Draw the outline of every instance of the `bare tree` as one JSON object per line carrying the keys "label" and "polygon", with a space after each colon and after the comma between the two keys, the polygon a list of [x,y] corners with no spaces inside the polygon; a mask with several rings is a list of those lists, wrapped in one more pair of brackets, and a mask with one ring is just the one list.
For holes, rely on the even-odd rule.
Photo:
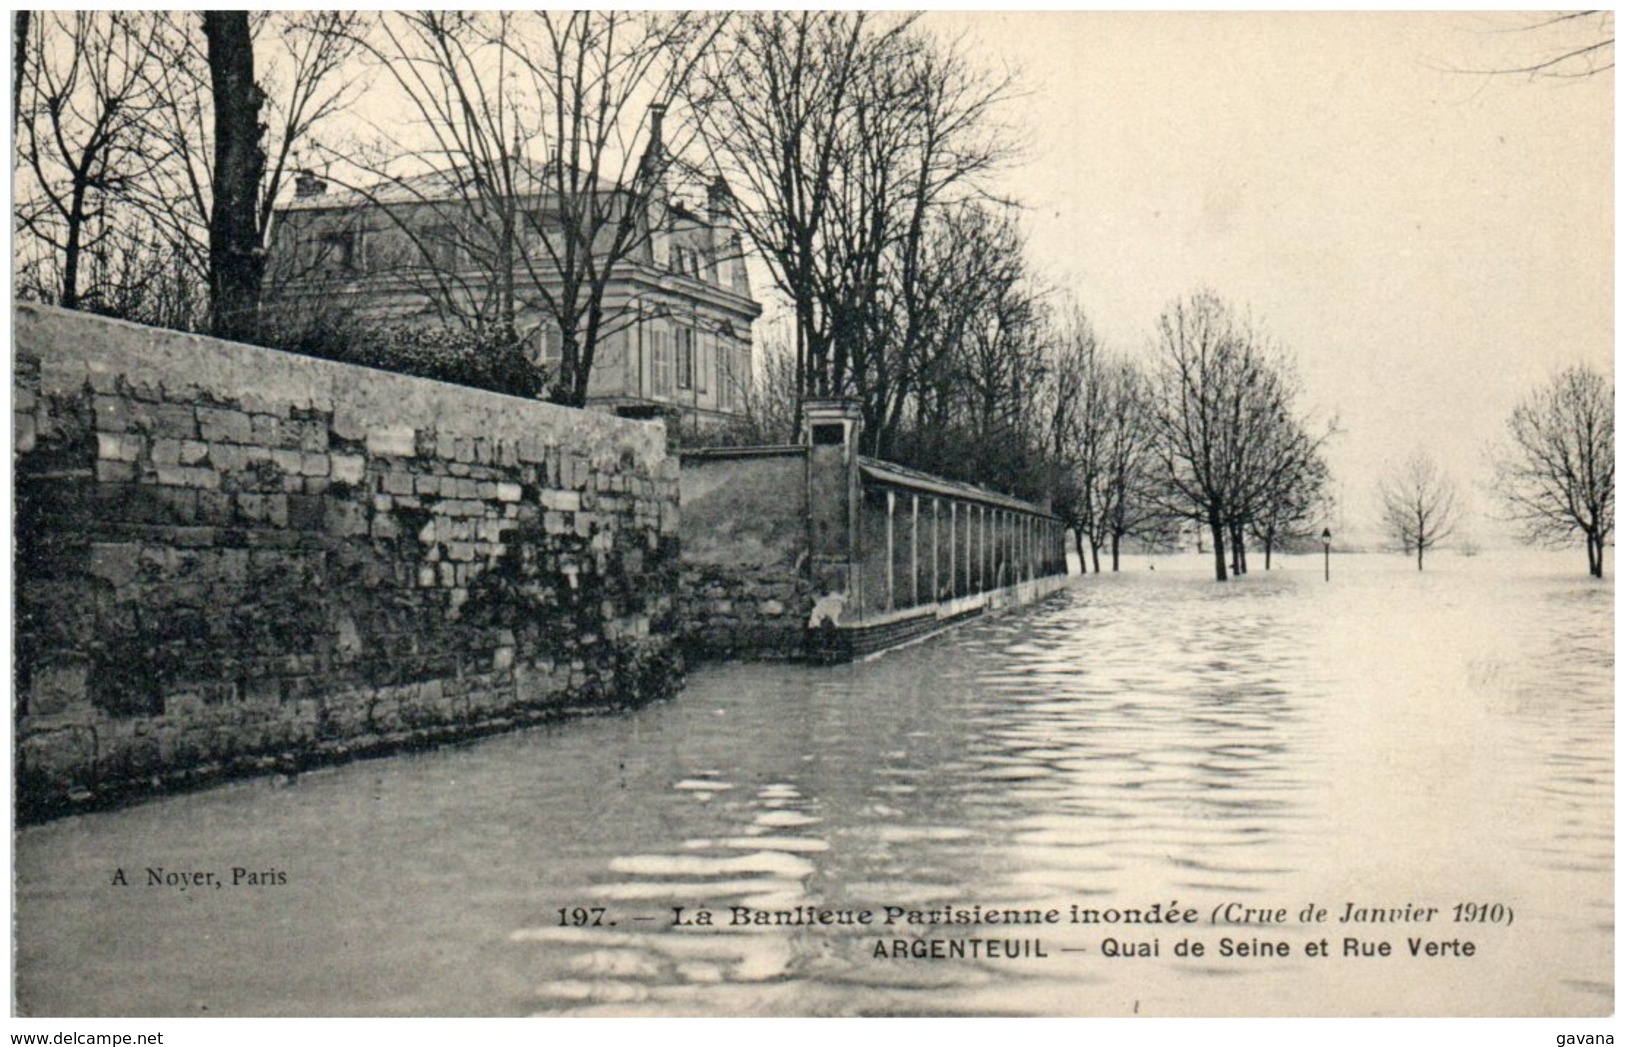
{"label": "bare tree", "polygon": [[936,309],[944,271],[927,260],[941,249],[946,212],[983,192],[980,182],[1011,150],[994,111],[1011,93],[1011,80],[982,73],[958,44],[942,43],[916,30],[910,18],[874,18],[860,12],[765,13],[742,17],[693,95],[703,137],[715,164],[739,190],[741,223],[794,311],[798,370],[804,393],[857,396],[864,405],[866,450],[888,454],[905,423],[916,389],[946,350]]}
{"label": "bare tree", "polygon": [[1082,310],[1074,306],[1066,314],[1050,346],[1049,380],[1044,384],[1044,409],[1048,425],[1049,490],[1051,511],[1073,535],[1081,573],[1088,573],[1090,560],[1085,547],[1086,537],[1093,535],[1094,489],[1090,475],[1092,434],[1081,431],[1095,417],[1088,408],[1087,399],[1096,384],[1098,348],[1092,325]]}
{"label": "bare tree", "polygon": [[1232,568],[1238,573],[1247,573],[1246,536],[1251,533],[1264,544],[1266,571],[1270,567],[1275,545],[1279,540],[1301,537],[1312,522],[1324,514],[1324,494],[1329,476],[1321,451],[1335,430],[1335,422],[1313,435],[1306,422],[1292,412],[1303,391],[1294,367],[1282,349],[1267,346],[1256,331],[1247,336],[1260,344],[1258,351],[1266,364],[1241,393],[1240,433],[1234,449],[1239,458],[1238,491],[1230,517]]}
{"label": "bare tree", "polygon": [[1251,368],[1246,340],[1229,309],[1215,294],[1203,291],[1172,303],[1159,317],[1156,340],[1157,369],[1153,376],[1155,444],[1159,483],[1158,501],[1170,515],[1185,518],[1209,531],[1217,581],[1227,581],[1230,572],[1225,553],[1226,532],[1240,491],[1235,445],[1240,393]]}
{"label": "bare tree", "polygon": [[1305,426],[1297,414],[1298,388],[1286,355],[1210,291],[1202,291],[1170,304],[1158,320],[1156,369],[1149,381],[1155,476],[1148,488],[1151,503],[1167,517],[1186,519],[1206,529],[1211,540],[1217,581],[1246,571],[1244,536],[1270,502],[1293,497],[1307,499],[1323,478],[1309,465],[1317,459],[1319,443],[1301,436]]}
{"label": "bare tree", "polygon": [[1057,476],[1052,495],[1052,510],[1073,533],[1081,572],[1100,571],[1100,550],[1107,540],[1114,514],[1116,490],[1111,457],[1117,386],[1088,316],[1074,306],[1063,321],[1052,351],[1048,386],[1054,405],[1051,424],[1052,450]]}
{"label": "bare tree", "polygon": [[1081,570],[1101,572],[1101,549],[1109,549],[1111,570],[1119,571],[1122,541],[1131,536],[1160,540],[1163,519],[1150,492],[1153,458],[1151,407],[1145,375],[1133,360],[1109,353],[1101,346],[1086,315],[1075,306],[1064,315],[1053,341],[1040,401],[1049,418],[1050,460],[1055,479],[1051,486],[1051,509],[1073,533]]}
{"label": "bare tree", "polygon": [[1047,309],[1029,280],[1024,259],[1018,254],[1006,257],[979,310],[970,316],[955,356],[956,420],[964,438],[944,471],[974,482],[988,484],[1018,496],[1037,497],[1048,477],[1043,475],[1044,421],[1037,407],[1047,378],[1046,356],[1052,332]]}
{"label": "bare tree", "polygon": [[830,217],[842,156],[851,139],[852,97],[858,93],[867,52],[876,46],[869,16],[863,12],[755,12],[736,20],[726,46],[694,86],[692,103],[710,156],[740,197],[739,220],[795,312],[797,396],[840,391],[829,372],[833,321],[821,290],[835,282],[836,257],[829,251]]}
{"label": "bare tree", "polygon": [[1104,531],[1109,541],[1112,571],[1118,571],[1122,540],[1131,536],[1154,540],[1160,536],[1165,522],[1152,497],[1153,433],[1150,422],[1151,408],[1146,378],[1136,363],[1120,357],[1104,361],[1098,407],[1103,417],[1104,438],[1102,442]]}
{"label": "bare tree", "polygon": [[845,376],[864,406],[869,450],[887,455],[925,370],[955,346],[935,337],[934,312],[941,307],[941,276],[928,270],[934,247],[940,247],[940,219],[976,209],[990,211],[980,224],[1004,238],[985,265],[1007,264],[1022,253],[1022,239],[1012,214],[997,214],[980,202],[983,178],[1010,154],[1007,136],[994,116],[1011,93],[1012,80],[982,73],[956,44],[941,43],[911,31],[898,36],[865,67],[853,128],[856,138],[846,155],[831,217],[846,264],[833,268],[841,279],[825,291],[835,318],[833,373]]}
{"label": "bare tree", "polygon": [[1561,371],[1516,407],[1507,422],[1510,443],[1497,462],[1496,485],[1510,514],[1530,540],[1557,543],[1570,541],[1576,532],[1585,537],[1589,574],[1600,578],[1603,574],[1603,553],[1614,527],[1614,384],[1603,375],[1580,364]]}
{"label": "bare tree", "polygon": [[138,193],[138,187],[164,159],[150,136],[148,120],[155,102],[146,76],[155,46],[156,22],[149,14],[119,12],[36,12],[26,25],[28,39],[16,42],[22,61],[16,73],[19,174],[15,210],[18,233],[16,264],[32,281],[18,288],[68,308],[99,307],[98,288],[87,288],[84,279]]}
{"label": "bare tree", "polygon": [[[900,454],[918,467],[953,472],[952,463],[962,459],[962,445],[955,437],[971,413],[969,390],[979,373],[984,380],[995,360],[976,360],[973,349],[987,342],[980,333],[1003,299],[1030,293],[1023,287],[1028,278],[1020,230],[1014,212],[975,201],[944,209],[931,219],[909,310],[914,331],[906,359],[898,360],[910,370],[897,384],[907,389],[907,398],[895,400],[884,438],[876,442],[877,454]],[[980,415],[989,416],[985,395],[996,391],[985,387]]]}
{"label": "bare tree", "polygon": [[1417,451],[1378,485],[1383,522],[1387,532],[1406,553],[1415,552],[1419,572],[1423,569],[1424,554],[1452,533],[1458,521],[1459,515],[1455,485],[1426,452]]}
{"label": "bare tree", "polygon": [[1300,541],[1313,535],[1330,513],[1328,488],[1331,476],[1320,451],[1331,430],[1316,440],[1298,424],[1271,435],[1275,447],[1259,483],[1254,507],[1248,516],[1248,528],[1264,547],[1266,571],[1271,568],[1274,551],[1285,542]]}

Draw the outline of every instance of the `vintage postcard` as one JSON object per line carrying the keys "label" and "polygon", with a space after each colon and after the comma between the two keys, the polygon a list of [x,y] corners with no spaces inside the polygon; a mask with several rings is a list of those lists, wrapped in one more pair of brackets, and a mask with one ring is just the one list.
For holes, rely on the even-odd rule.
{"label": "vintage postcard", "polygon": [[[1612,1043],[1614,981],[1614,84],[1612,13],[842,11],[14,11],[12,295],[13,1027],[52,1043],[189,1043],[185,1018],[844,1017],[1318,1020],[1250,1035],[1422,1036],[1365,1018],[1541,1019],[1470,1027],[1489,1042]],[[1193,1027],[1152,1024],[1123,1035],[1188,1037]]]}

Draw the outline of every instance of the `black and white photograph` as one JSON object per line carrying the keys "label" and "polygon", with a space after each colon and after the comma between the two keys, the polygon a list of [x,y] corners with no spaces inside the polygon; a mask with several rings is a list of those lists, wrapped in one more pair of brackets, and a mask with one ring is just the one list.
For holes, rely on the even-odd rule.
{"label": "black and white photograph", "polygon": [[[370,1025],[249,1019],[698,1018],[725,1040],[757,1018],[1086,1019],[1064,1035],[1184,1043],[1220,1025],[1256,1041],[1612,1043],[1615,1009],[1613,12],[840,10],[24,10],[11,12],[11,987],[13,1042],[161,1044],[351,1040]],[[513,1022],[437,1030],[526,1044],[558,1027]]]}

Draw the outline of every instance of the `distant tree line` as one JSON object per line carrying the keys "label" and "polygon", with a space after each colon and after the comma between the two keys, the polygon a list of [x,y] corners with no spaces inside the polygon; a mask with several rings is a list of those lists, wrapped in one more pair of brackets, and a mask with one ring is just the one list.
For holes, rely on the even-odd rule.
{"label": "distant tree line", "polygon": [[[1107,349],[1080,307],[1052,308],[1034,293],[1021,347],[990,351],[986,340],[973,337],[948,347],[943,359],[960,378],[939,387],[953,406],[920,429],[902,428],[894,448],[899,460],[946,475],[1047,502],[1072,533],[1082,571],[1102,571],[1102,553],[1115,571],[1126,540],[1164,549],[1192,539],[1212,552],[1216,580],[1249,572],[1249,549],[1261,549],[1267,570],[1275,553],[1319,534],[1330,514],[1330,477],[1323,453],[1336,428],[1331,420],[1314,425],[1301,403],[1302,393],[1290,355],[1211,291],[1198,291],[1167,305],[1147,352],[1132,355]],[[757,380],[740,427],[712,437],[731,443],[768,442],[795,419],[795,362],[781,346]],[[999,328],[996,314],[984,320],[991,331]]]}

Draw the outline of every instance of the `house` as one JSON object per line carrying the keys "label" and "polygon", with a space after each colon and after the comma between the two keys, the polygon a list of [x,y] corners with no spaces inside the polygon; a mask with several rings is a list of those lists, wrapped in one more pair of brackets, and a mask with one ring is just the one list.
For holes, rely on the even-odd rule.
{"label": "house", "polygon": [[[501,194],[476,188],[462,170],[432,172],[368,187],[335,188],[307,172],[297,180],[295,198],[280,211],[268,262],[267,299],[303,311],[338,309],[371,319],[470,328],[510,299],[516,332],[544,373],[557,374],[562,340],[555,307],[565,271],[583,272],[580,262],[560,264],[573,239],[565,231],[597,227],[595,264],[601,265],[631,196],[608,187],[571,197],[573,208],[560,208],[556,168],[514,172]],[[589,379],[588,406],[635,418],[677,412],[687,424],[719,424],[742,411],[752,371],[752,324],[762,311],[753,298],[738,231],[728,217],[732,198],[721,178],[686,192],[657,187],[645,212],[627,220],[629,248],[610,271],[604,287],[603,315]],[[582,220],[583,206],[598,208],[593,219]]]}

